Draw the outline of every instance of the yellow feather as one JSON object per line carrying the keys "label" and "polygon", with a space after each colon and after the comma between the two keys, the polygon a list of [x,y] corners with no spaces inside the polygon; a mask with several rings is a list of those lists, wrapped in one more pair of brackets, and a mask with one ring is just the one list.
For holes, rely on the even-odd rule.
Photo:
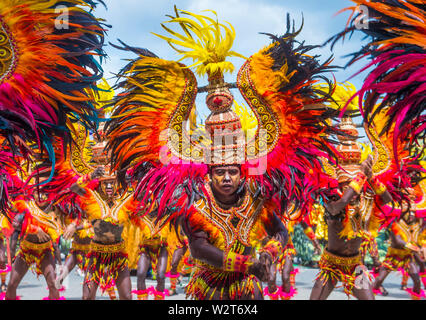
{"label": "yellow feather", "polygon": [[[189,67],[197,67],[196,72],[200,75],[230,72],[231,74],[234,70],[232,63],[225,61],[227,57],[239,57],[247,60],[247,58],[231,50],[235,36],[235,30],[231,24],[227,22],[228,26],[218,22],[216,12],[209,10],[202,11],[213,13],[216,19],[214,19],[208,16],[195,14],[188,11],[180,10],[176,10],[176,16],[164,23],[176,23],[181,27],[182,31],[178,32],[174,31],[162,24],[163,29],[172,37],[152,33],[156,36],[168,42],[170,46],[183,57],[179,60],[192,59],[194,63]],[[189,16],[187,17],[180,17],[179,12]]]}

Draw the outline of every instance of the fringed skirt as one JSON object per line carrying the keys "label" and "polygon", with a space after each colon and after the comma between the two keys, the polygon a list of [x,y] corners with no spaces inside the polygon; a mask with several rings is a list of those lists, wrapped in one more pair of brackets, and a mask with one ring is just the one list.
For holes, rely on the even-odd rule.
{"label": "fringed skirt", "polygon": [[124,270],[128,265],[128,256],[125,250],[125,246],[124,242],[106,245],[92,242],[90,246],[90,250],[87,256],[88,262],[87,271],[88,275],[86,283],[94,282],[98,284],[102,292],[104,292],[111,287],[115,286],[115,282],[120,272]]}
{"label": "fringed skirt", "polygon": [[316,278],[316,280],[320,279],[324,284],[330,280],[335,284],[340,281],[343,285],[344,291],[348,296],[352,293],[353,288],[355,284],[357,266],[361,265],[361,256],[359,255],[354,256],[350,257],[344,257],[332,254],[325,249],[324,250],[319,263],[320,272]]}
{"label": "fringed skirt", "polygon": [[363,240],[360,247],[360,254],[365,257],[368,252],[372,257],[378,257],[379,255],[379,253],[376,238],[372,236],[365,236],[363,239]]}
{"label": "fringed skirt", "polygon": [[90,244],[80,244],[76,242],[73,242],[68,256],[75,255],[75,256],[77,260],[77,265],[83,272],[87,271],[88,264],[88,260],[89,260],[87,257],[90,250],[91,246]]}
{"label": "fringed skirt", "polygon": [[185,290],[187,298],[198,300],[230,300],[253,299],[255,295],[255,288],[257,288],[258,292],[262,292],[261,284],[254,275],[250,275],[236,272],[226,272],[201,266],[195,266],[193,271],[194,271]]}
{"label": "fringed skirt", "polygon": [[41,263],[47,254],[53,254],[54,249],[51,241],[43,243],[35,243],[24,240],[20,243],[20,247],[17,256],[24,260],[27,265],[32,268],[35,273],[39,276],[43,274],[41,267]]}
{"label": "fringed skirt", "polygon": [[384,260],[382,264],[382,266],[391,271],[396,271],[400,269],[404,270],[408,270],[409,269],[409,265],[412,260],[413,256],[410,250],[406,249],[398,249],[390,247],[389,247],[386,255]]}
{"label": "fringed skirt", "polygon": [[161,248],[168,246],[166,240],[163,239],[159,237],[158,238],[144,239],[139,247],[140,251],[140,256],[141,254],[145,254],[150,258],[152,265],[153,271],[156,272],[157,268],[157,264],[158,258]]}

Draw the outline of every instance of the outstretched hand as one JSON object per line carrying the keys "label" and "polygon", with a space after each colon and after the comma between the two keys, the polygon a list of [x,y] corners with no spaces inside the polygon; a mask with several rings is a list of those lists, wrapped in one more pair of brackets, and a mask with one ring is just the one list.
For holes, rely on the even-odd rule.
{"label": "outstretched hand", "polygon": [[96,179],[103,176],[104,174],[105,176],[105,170],[104,166],[98,166],[91,174],[91,180]]}
{"label": "outstretched hand", "polygon": [[268,281],[270,274],[270,268],[272,264],[272,259],[269,254],[263,252],[260,256],[259,260],[253,258],[252,261],[252,265],[248,268],[248,272],[251,274],[255,275],[260,281],[264,282]]}
{"label": "outstretched hand", "polygon": [[36,235],[38,238],[40,242],[48,242],[50,240],[50,236],[39,227],[38,227]]}

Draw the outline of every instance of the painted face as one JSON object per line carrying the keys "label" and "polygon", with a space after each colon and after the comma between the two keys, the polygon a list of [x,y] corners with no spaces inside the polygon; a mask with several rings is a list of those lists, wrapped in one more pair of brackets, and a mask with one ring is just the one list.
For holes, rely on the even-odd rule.
{"label": "painted face", "polygon": [[106,195],[109,198],[113,198],[116,192],[117,188],[117,184],[115,179],[107,179],[109,180],[105,180],[101,181],[100,186],[102,193]]}
{"label": "painted face", "polygon": [[227,196],[231,195],[236,192],[239,186],[241,178],[241,172],[239,166],[218,166],[212,168],[211,175],[212,188],[218,193],[222,195]]}

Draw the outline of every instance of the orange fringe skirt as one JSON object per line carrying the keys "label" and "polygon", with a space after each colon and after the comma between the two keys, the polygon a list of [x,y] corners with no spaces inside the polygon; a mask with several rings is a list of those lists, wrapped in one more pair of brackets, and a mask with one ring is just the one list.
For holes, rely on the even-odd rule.
{"label": "orange fringe skirt", "polygon": [[81,244],[74,242],[73,242],[68,256],[75,255],[77,260],[77,264],[80,269],[85,272],[87,269],[88,265],[88,261],[89,259],[87,257],[90,250],[91,245],[89,244]]}
{"label": "orange fringe skirt", "polygon": [[86,283],[94,282],[98,284],[102,292],[104,292],[115,285],[115,281],[121,271],[125,270],[128,265],[128,256],[125,251],[125,246],[124,241],[119,243],[106,245],[92,242],[90,246],[90,250],[87,256],[88,262],[87,271],[88,275]]}
{"label": "orange fringe skirt", "polygon": [[332,254],[325,249],[324,250],[319,263],[320,272],[316,278],[316,280],[320,279],[324,284],[330,280],[335,284],[340,281],[343,285],[344,291],[348,296],[352,293],[353,288],[355,284],[356,274],[356,270],[357,266],[361,265],[361,257],[359,254],[355,256],[351,257],[344,257]]}
{"label": "orange fringe skirt", "polygon": [[250,297],[254,298],[255,288],[256,286],[261,293],[262,291],[261,285],[255,276],[236,272],[227,272],[198,265],[194,267],[194,271],[186,288],[185,287],[186,297],[187,298],[198,300],[208,300],[217,299],[217,293],[219,293],[219,300],[239,300],[244,297]]}
{"label": "orange fringe skirt", "polygon": [[408,270],[409,269],[409,265],[412,260],[413,256],[410,250],[406,249],[398,249],[390,247],[389,247],[386,255],[384,260],[382,264],[382,266],[392,271],[396,271],[400,269]]}
{"label": "orange fringe skirt", "polygon": [[41,263],[46,255],[50,253],[52,256],[54,251],[53,246],[51,241],[45,242],[40,244],[27,241],[28,240],[24,240],[20,243],[20,247],[17,256],[24,260],[28,266],[32,268],[35,273],[39,276],[43,274],[41,267]]}
{"label": "orange fringe skirt", "polygon": [[151,259],[152,267],[154,272],[156,272],[157,268],[157,264],[158,256],[160,252],[160,249],[167,246],[167,242],[161,238],[159,236],[158,238],[144,239],[140,245],[139,247],[140,251],[140,255],[144,253],[145,254]]}

